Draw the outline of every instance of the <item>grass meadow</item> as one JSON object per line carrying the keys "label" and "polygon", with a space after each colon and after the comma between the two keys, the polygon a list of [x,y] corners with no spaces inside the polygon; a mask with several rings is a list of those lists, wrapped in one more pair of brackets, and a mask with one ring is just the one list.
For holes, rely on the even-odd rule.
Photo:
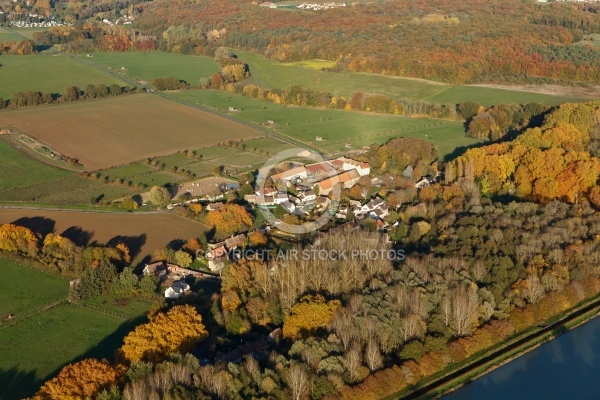
{"label": "grass meadow", "polygon": [[73,361],[89,357],[111,358],[117,348],[121,345],[123,336],[134,326],[121,319],[79,307],[65,302],[69,288],[69,283],[66,279],[54,276],[14,262],[0,259],[0,270],[2,271],[4,284],[0,293],[0,316],[15,314],[14,321],[0,323],[0,386],[1,390],[0,397],[4,400],[20,399],[34,394],[44,381],[57,373],[61,367]]}
{"label": "grass meadow", "polygon": [[[15,314],[17,320],[30,311],[48,305],[61,299],[65,299],[68,294],[69,284],[66,279],[47,274],[11,261],[0,259],[0,270],[2,271],[3,281],[10,284],[3,285],[0,295],[0,318],[8,314]],[[2,320],[0,320],[0,328],[2,328]],[[35,287],[35,291],[30,289]]]}
{"label": "grass meadow", "polygon": [[320,70],[324,67],[330,67],[331,63],[327,61],[306,61],[294,63],[280,63],[251,52],[234,50],[238,57],[249,65],[252,76],[245,82],[268,88],[276,88],[285,89],[295,85],[316,90],[327,91],[335,95],[350,96],[358,91],[368,94],[382,94],[395,98],[405,98],[415,100],[425,100],[434,103],[448,103],[453,104],[468,100],[475,101],[487,106],[495,104],[512,103],[524,104],[533,101],[551,105],[555,105],[569,101],[577,101],[577,98],[482,87],[477,87],[465,85],[459,86],[425,80],[372,74],[349,72],[327,72]]}
{"label": "grass meadow", "polygon": [[36,54],[27,56],[9,55],[3,55],[0,64],[0,98],[7,99],[15,92],[32,91],[37,91],[53,93],[63,93],[68,86],[78,86],[83,89],[87,84],[105,84],[109,85],[115,83],[121,86],[127,86],[125,82],[110,75],[80,63],[67,57],[48,54]]}
{"label": "grass meadow", "polygon": [[[269,119],[276,123],[269,126],[274,132],[288,136],[331,153],[347,151],[346,144],[351,144],[354,149],[374,143],[383,143],[391,138],[400,136],[421,138],[430,140],[437,145],[442,155],[450,154],[455,148],[476,144],[477,140],[465,136],[462,123],[438,119],[424,118],[417,118],[361,112],[354,112],[280,105],[219,91],[206,91],[199,90],[173,93],[173,96],[186,101],[214,108],[224,113],[231,106],[241,110],[228,113],[234,118],[257,124],[264,124]],[[262,149],[272,154],[277,152],[266,146]],[[323,141],[316,141],[316,136],[321,136]],[[282,147],[279,143],[275,148],[279,151]]]}
{"label": "grass meadow", "polygon": [[[2,400],[16,400],[33,395],[44,381],[56,375],[64,365],[83,359],[92,357],[113,359],[114,351],[121,346],[123,338],[134,326],[133,322],[94,311],[72,304],[66,303],[39,313],[16,324],[0,331],[0,387],[2,387]],[[24,280],[20,290],[29,292],[35,289]]]}
{"label": "grass meadow", "polygon": [[10,42],[8,41],[15,42],[19,42],[23,40],[23,38],[22,37],[18,35],[8,31],[7,29],[0,27],[0,42]]}
{"label": "grass meadow", "polygon": [[15,144],[3,139],[0,135],[0,172],[0,196],[9,189],[37,184],[56,180],[75,175],[73,172],[63,170],[43,163],[27,155],[15,147]]}
{"label": "grass meadow", "polygon": [[[94,53],[92,58],[85,59],[106,68],[113,68],[113,71],[144,82],[151,83],[154,78],[170,76],[183,80],[193,85],[197,85],[200,78],[209,76],[219,71],[219,65],[211,58],[192,55],[186,55],[171,53],[156,51],[158,52],[125,52],[103,53]],[[120,70],[123,66],[127,70]]]}

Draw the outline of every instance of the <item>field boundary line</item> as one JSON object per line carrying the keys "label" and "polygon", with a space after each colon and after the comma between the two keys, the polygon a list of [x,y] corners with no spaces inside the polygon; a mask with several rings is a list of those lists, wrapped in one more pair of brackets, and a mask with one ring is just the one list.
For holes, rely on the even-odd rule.
{"label": "field boundary line", "polygon": [[109,311],[104,309],[100,307],[98,307],[87,305],[77,301],[69,301],[69,303],[85,309],[86,309],[103,314],[124,320],[128,321],[134,319],[133,317],[127,316],[127,315]]}
{"label": "field boundary line", "polygon": [[0,327],[0,331],[10,328],[19,324],[48,310],[56,307],[64,303],[68,303],[68,297],[63,298],[52,303],[43,305],[35,308],[24,314],[24,316],[11,320],[15,322],[6,324],[6,326],[4,322]]}

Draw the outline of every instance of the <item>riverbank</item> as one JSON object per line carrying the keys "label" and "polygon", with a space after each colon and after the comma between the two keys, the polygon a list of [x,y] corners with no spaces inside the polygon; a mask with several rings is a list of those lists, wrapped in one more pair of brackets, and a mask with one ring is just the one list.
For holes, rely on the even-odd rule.
{"label": "riverbank", "polygon": [[534,326],[524,331],[520,332],[501,344],[497,345],[471,357],[469,361],[464,361],[421,381],[410,388],[384,398],[384,400],[407,399],[436,399],[450,393],[482,376],[531,351],[543,344],[580,325],[592,319],[600,313],[600,295],[585,301],[565,312],[548,320],[546,324]]}
{"label": "riverbank", "polygon": [[541,346],[557,338],[562,335],[575,329],[599,316],[600,316],[600,305],[592,311],[571,321],[560,325],[565,328],[558,331],[555,329],[550,332],[543,335],[517,349],[506,354],[505,358],[498,359],[485,368],[481,368],[483,371],[473,375],[465,376],[456,383],[447,385],[443,387],[438,391],[433,392],[423,397],[429,399],[438,399],[456,391],[465,385],[470,383],[519,358],[537,349]]}

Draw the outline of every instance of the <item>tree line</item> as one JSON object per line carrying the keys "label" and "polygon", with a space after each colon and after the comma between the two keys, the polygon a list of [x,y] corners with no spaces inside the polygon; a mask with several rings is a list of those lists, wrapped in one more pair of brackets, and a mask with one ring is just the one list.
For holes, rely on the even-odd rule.
{"label": "tree line", "polygon": [[45,104],[53,104],[57,103],[81,101],[107,97],[124,95],[143,92],[143,89],[132,87],[122,87],[116,84],[109,85],[101,84],[88,84],[84,89],[74,86],[67,87],[63,94],[48,93],[36,91],[20,92],[13,93],[10,99],[6,100],[0,99],[0,109],[6,108],[11,109],[34,106]]}

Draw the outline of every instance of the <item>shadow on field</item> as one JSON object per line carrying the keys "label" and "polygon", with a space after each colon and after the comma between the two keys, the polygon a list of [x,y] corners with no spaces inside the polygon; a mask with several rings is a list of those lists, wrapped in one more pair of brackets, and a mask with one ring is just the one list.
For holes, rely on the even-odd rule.
{"label": "shadow on field", "polygon": [[113,247],[121,243],[125,244],[128,247],[131,259],[135,259],[139,254],[143,245],[146,243],[147,236],[146,234],[142,234],[138,236],[124,236],[120,235],[116,236],[109,240],[105,245]]}
{"label": "shadow on field", "polygon": [[54,232],[55,228],[55,221],[51,219],[45,217],[39,216],[34,217],[24,217],[20,218],[12,223],[12,224],[30,229],[31,231],[44,237],[48,234]]}
{"label": "shadow on field", "polygon": [[93,236],[93,232],[86,231],[79,227],[73,226],[66,229],[62,234],[60,235],[69,239],[78,246],[82,246],[84,247],[88,245],[90,241]]}
{"label": "shadow on field", "polygon": [[35,371],[30,371],[28,372],[20,370],[16,368],[12,368],[7,370],[3,369],[0,369],[0,400],[18,400],[33,395],[37,389],[42,383],[35,375]]}
{"label": "shadow on field", "polygon": [[[65,365],[78,362],[90,358],[95,358],[100,360],[105,359],[114,364],[116,350],[122,346],[124,337],[129,333],[137,326],[148,321],[146,317],[139,317],[134,319],[125,321],[112,333],[100,341],[97,345],[90,348],[85,352],[59,368],[44,378],[42,382],[34,382],[27,388],[19,390],[23,391],[27,390],[26,396],[13,397],[10,400],[33,395],[41,387],[42,383],[55,377]],[[27,385],[28,381],[22,381],[19,376],[15,381],[15,387]],[[0,399],[4,400],[1,394]],[[0,374],[0,383],[2,378]]]}

